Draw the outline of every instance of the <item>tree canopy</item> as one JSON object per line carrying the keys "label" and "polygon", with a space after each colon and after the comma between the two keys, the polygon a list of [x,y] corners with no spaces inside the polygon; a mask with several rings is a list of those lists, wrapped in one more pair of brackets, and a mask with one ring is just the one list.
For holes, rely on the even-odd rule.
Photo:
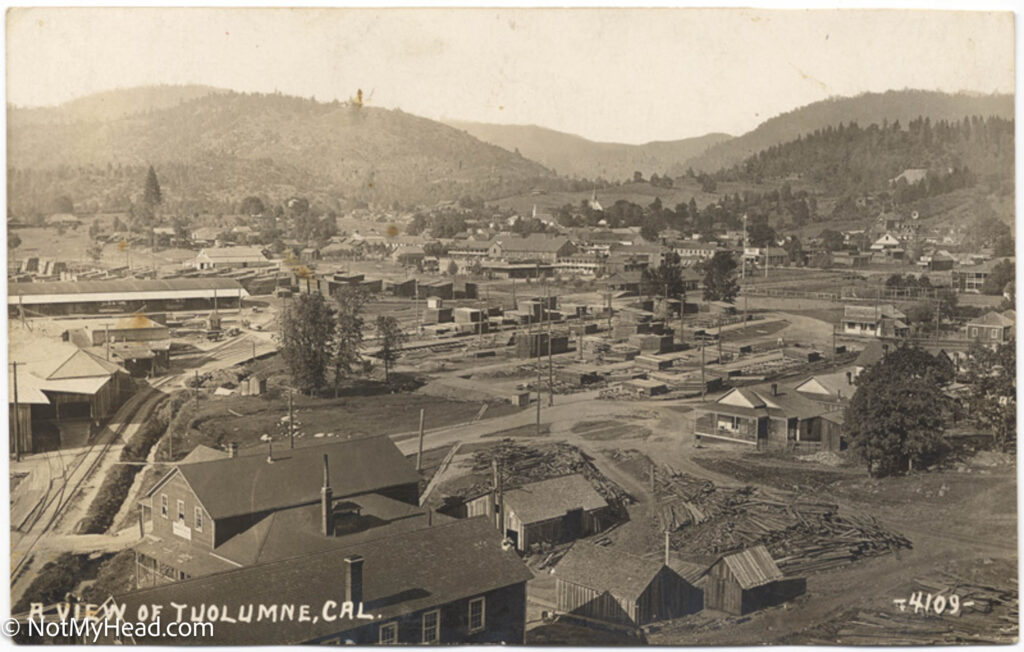
{"label": "tree canopy", "polygon": [[281,353],[288,367],[295,388],[310,395],[325,386],[327,370],[332,358],[332,340],[335,330],[335,312],[320,293],[304,293],[293,298],[281,315]]}
{"label": "tree canopy", "polygon": [[703,268],[705,274],[703,282],[704,288],[703,295],[704,301],[724,301],[733,303],[739,291],[739,286],[736,280],[736,269],[737,265],[730,252],[720,251],[715,253],[713,257],[704,263]]}
{"label": "tree canopy", "polygon": [[941,390],[941,379],[947,376],[942,364],[923,350],[905,346],[898,348],[861,373],[856,380],[857,390],[845,411],[845,429],[851,448],[866,465],[870,475],[878,477],[912,470],[914,465],[921,466],[930,462],[941,449],[942,437],[951,406],[949,400]]}

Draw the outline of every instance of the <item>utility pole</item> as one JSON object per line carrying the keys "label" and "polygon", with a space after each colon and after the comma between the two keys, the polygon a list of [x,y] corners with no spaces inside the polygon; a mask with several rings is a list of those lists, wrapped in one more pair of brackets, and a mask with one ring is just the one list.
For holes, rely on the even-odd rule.
{"label": "utility pole", "polygon": [[194,374],[195,384],[195,407],[198,416],[199,402],[199,395],[200,391],[199,378],[198,370],[195,370],[195,376]]}
{"label": "utility pole", "polygon": [[13,369],[13,383],[12,387],[13,391],[14,413],[14,443],[15,461],[21,462],[20,421],[20,407],[18,393],[17,366],[24,363],[14,362],[10,362]]}
{"label": "utility pole", "polygon": [[705,344],[702,340],[701,347],[701,389],[702,401],[704,401],[706,397],[705,367]]}
{"label": "utility pole", "polygon": [[293,397],[294,392],[293,388],[289,388],[288,407],[289,436],[290,438],[290,448],[294,449],[294,433],[295,435],[294,424]]}
{"label": "utility pole", "polygon": [[746,257],[746,251],[748,243],[747,238],[747,214],[744,212],[743,219],[743,254],[741,257],[741,280],[745,279]]}
{"label": "utility pole", "polygon": [[718,323],[718,345],[719,361],[719,365],[723,364],[722,363],[722,318],[723,317],[719,316]]}
{"label": "utility pole", "polygon": [[[535,340],[537,353],[535,362],[537,375],[536,380],[537,401],[536,424],[536,436],[541,437],[541,405],[542,401],[541,394],[541,349],[540,342],[542,334],[539,321]],[[534,343],[531,336],[531,345]]]}
{"label": "utility pole", "polygon": [[424,437],[424,417],[425,409],[421,408],[419,422],[419,436],[418,445],[417,462],[416,467],[418,472],[422,470],[422,460]]}
{"label": "utility pole", "polygon": [[110,346],[109,327],[109,323],[105,323],[104,325],[105,339],[104,337],[105,351],[105,359],[109,362],[110,356]]}
{"label": "utility pole", "polygon": [[254,338],[252,341],[252,362],[255,362],[256,358],[256,343]]}
{"label": "utility pole", "polygon": [[553,406],[554,402],[553,381],[553,367],[552,344],[552,323],[550,294],[550,290],[546,285],[546,298],[545,302],[547,311],[547,322],[548,326],[547,331],[548,372],[548,382],[549,406]]}

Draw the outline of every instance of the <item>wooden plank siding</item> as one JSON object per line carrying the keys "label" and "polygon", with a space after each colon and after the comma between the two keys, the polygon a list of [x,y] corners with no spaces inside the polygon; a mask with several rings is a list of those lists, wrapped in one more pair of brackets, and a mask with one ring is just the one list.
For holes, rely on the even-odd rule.
{"label": "wooden plank siding", "polygon": [[631,625],[636,625],[637,605],[628,601],[618,599],[608,592],[599,592],[591,588],[559,578],[556,582],[556,602],[558,610],[562,612],[587,618],[616,624]]}

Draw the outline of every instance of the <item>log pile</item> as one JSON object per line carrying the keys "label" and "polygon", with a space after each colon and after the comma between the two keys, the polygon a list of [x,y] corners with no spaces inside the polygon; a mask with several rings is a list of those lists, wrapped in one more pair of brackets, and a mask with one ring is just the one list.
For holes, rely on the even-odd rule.
{"label": "log pile", "polygon": [[690,554],[719,555],[744,549],[757,544],[764,544],[785,574],[795,576],[832,569],[863,558],[886,554],[912,546],[909,540],[880,526],[873,518],[839,513],[839,505],[788,493],[772,492],[750,486],[735,488],[718,487],[713,482],[682,473],[663,465],[653,466],[647,457],[634,450],[620,450],[611,455],[639,479],[645,476],[657,501],[654,517],[658,531],[669,531],[671,548]]}
{"label": "log pile", "polygon": [[561,442],[538,446],[525,446],[510,439],[505,439],[495,446],[475,452],[471,463],[473,474],[487,475],[487,479],[476,483],[459,491],[461,498],[476,496],[493,490],[490,475],[493,459],[497,459],[502,473],[502,483],[505,490],[511,490],[531,483],[572,474],[582,474],[593,486],[595,490],[616,510],[635,501],[628,493],[601,473],[594,465],[590,458],[577,447]]}
{"label": "log pile", "polygon": [[[969,644],[999,645],[1016,643],[1019,632],[1019,617],[1018,588],[1016,579],[1008,578],[1006,587],[997,587],[971,582],[947,573],[938,581],[916,579],[914,591],[945,597],[947,607],[942,614],[936,614],[934,608],[926,614],[923,608],[916,613],[910,605],[901,611],[896,605],[891,609],[876,611],[860,610],[836,628],[834,637],[829,639],[816,636],[808,642],[848,645],[940,645]],[[954,613],[948,607],[948,598],[956,594],[961,605],[959,611]]]}

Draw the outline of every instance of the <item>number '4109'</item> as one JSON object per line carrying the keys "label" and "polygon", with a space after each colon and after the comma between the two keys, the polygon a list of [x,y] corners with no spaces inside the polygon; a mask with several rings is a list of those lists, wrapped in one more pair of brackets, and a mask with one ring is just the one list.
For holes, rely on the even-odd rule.
{"label": "number '4109'", "polygon": [[900,598],[892,600],[902,613],[911,608],[915,614],[920,613],[924,614],[933,613],[940,616],[944,613],[955,616],[959,614],[961,609],[973,605],[973,601],[962,602],[959,596],[955,594],[945,596],[941,594],[935,595],[919,591],[911,594],[909,600]]}

